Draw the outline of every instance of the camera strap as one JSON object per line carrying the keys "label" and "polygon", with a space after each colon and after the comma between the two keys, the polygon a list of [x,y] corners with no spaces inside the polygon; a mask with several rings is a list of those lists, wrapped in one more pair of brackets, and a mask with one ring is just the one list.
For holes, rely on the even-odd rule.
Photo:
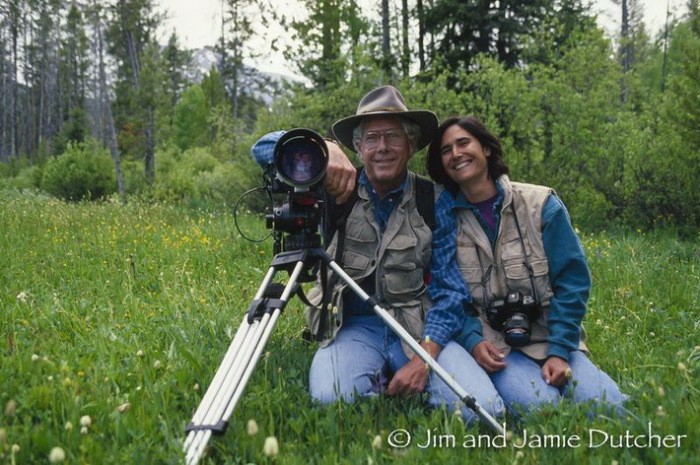
{"label": "camera strap", "polygon": [[528,260],[527,255],[527,250],[524,241],[518,218],[514,205],[514,199],[510,205],[513,215],[515,223],[522,249],[523,253],[523,263],[528,271],[529,278],[533,295],[535,301],[539,306],[540,300],[534,282],[534,272]]}

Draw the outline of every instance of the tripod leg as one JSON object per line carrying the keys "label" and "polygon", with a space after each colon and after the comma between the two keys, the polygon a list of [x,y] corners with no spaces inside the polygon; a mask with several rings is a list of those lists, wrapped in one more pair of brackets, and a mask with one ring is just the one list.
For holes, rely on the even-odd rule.
{"label": "tripod leg", "polygon": [[[189,432],[183,447],[186,454],[186,464],[191,465],[198,463],[213,432],[223,433],[230,417],[238,402],[268,340],[282,310],[293,293],[298,279],[304,267],[304,261],[298,261],[276,306],[270,309],[259,319],[250,324],[246,315],[229,349],[192,421],[193,428]],[[275,274],[275,268],[271,267],[254,300],[261,299]]]}
{"label": "tripod leg", "polygon": [[324,253],[322,257],[333,271],[364,301],[372,305],[375,312],[392,330],[396,334],[439,376],[462,401],[465,405],[471,409],[487,424],[493,429],[500,434],[505,434],[505,425],[501,426],[495,419],[478,404],[474,397],[467,393],[413,338],[394,318],[362,289],[343,269],[326,254]]}
{"label": "tripod leg", "polygon": [[[243,346],[251,326],[248,322],[246,317],[244,317],[224,358],[200,404],[192,419],[192,424],[197,425],[205,424],[205,419],[210,408],[217,396],[224,379],[226,378],[232,367],[236,366],[236,360],[242,355],[241,348]],[[275,267],[270,267],[256,294],[255,299],[262,298],[266,289],[270,284],[275,274]],[[183,448],[187,450],[196,436],[194,431],[188,435]]]}

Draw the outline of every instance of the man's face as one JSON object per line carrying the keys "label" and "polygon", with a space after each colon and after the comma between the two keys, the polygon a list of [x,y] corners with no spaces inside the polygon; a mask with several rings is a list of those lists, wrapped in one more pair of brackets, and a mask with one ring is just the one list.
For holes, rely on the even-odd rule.
{"label": "man's face", "polygon": [[368,179],[378,194],[383,195],[400,186],[405,177],[408,161],[412,155],[413,149],[404,131],[399,119],[394,117],[379,117],[363,121],[362,126],[362,137],[360,142],[358,154],[364,166]]}

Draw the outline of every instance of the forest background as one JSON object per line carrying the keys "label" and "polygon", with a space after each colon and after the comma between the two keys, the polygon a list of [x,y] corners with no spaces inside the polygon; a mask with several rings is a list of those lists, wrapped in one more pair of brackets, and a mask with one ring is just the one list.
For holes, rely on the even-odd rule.
{"label": "forest background", "polygon": [[[700,223],[700,196],[693,183],[700,173],[700,22],[697,0],[689,0],[684,16],[671,19],[654,38],[647,33],[638,0],[620,0],[620,31],[612,39],[597,25],[590,3],[583,0],[478,2],[449,0],[378,2],[374,10],[361,9],[355,0],[300,1],[303,20],[296,19],[263,0],[225,0],[222,4],[221,37],[209,51],[214,58],[210,70],[198,70],[194,51],[185,49],[174,31],[163,45],[164,9],[154,0],[83,1],[9,0],[0,9],[0,187],[39,190],[62,199],[95,199],[111,195],[183,202],[208,208],[229,205],[245,190],[261,183],[249,149],[258,137],[271,130],[308,127],[326,135],[334,120],[353,113],[361,96],[374,86],[390,83],[399,87],[412,107],[433,109],[441,119],[456,114],[477,114],[501,137],[514,179],[553,186],[569,206],[576,226],[594,231],[614,225],[644,229],[667,225],[692,236]],[[282,52],[304,83],[268,76],[245,64],[257,55],[269,29],[284,30],[294,41],[266,43],[270,50]],[[262,200],[250,197],[247,206],[259,211]],[[423,172],[421,157],[415,157],[413,169]]]}

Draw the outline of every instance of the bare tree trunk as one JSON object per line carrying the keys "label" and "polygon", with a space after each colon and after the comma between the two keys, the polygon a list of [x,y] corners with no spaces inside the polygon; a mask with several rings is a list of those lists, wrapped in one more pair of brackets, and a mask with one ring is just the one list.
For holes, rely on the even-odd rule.
{"label": "bare tree trunk", "polygon": [[390,23],[389,0],[382,0],[381,6],[382,8],[382,47],[383,67],[388,77],[391,75],[391,67],[390,65],[391,61],[390,38]]}
{"label": "bare tree trunk", "polygon": [[661,87],[661,92],[664,93],[665,91],[665,85],[667,70],[668,48],[668,33],[669,31],[668,20],[670,16],[670,0],[667,0],[667,9],[665,21],[664,35],[663,58],[662,66]]}
{"label": "bare tree trunk", "polygon": [[144,130],[145,155],[144,162],[146,178],[148,183],[151,184],[155,181],[155,153],[154,130],[155,120],[154,116],[155,110],[151,106],[147,110],[146,124]]}
{"label": "bare tree trunk", "polygon": [[423,0],[417,0],[416,7],[416,11],[418,19],[418,47],[419,67],[420,71],[424,71],[426,67],[425,52],[424,46],[425,24],[424,15]]}
{"label": "bare tree trunk", "polygon": [[621,103],[625,103],[627,99],[628,89],[627,84],[625,81],[625,76],[631,69],[632,40],[630,32],[630,21],[628,5],[628,0],[621,0],[621,36],[620,57],[623,74],[621,81],[621,88],[620,99]]}
{"label": "bare tree trunk", "polygon": [[10,146],[10,157],[13,158],[17,156],[17,135],[19,123],[18,94],[18,46],[19,24],[20,16],[19,7],[15,1],[10,7],[11,13],[10,23],[12,47],[12,65],[11,74],[12,78],[11,85],[11,115],[9,144]]}
{"label": "bare tree trunk", "polygon": [[409,36],[409,17],[408,0],[402,0],[402,71],[404,77],[408,77],[410,70],[410,59]]}
{"label": "bare tree trunk", "polygon": [[4,29],[0,29],[0,161],[5,162],[9,162],[9,158],[6,146],[7,134],[6,116],[7,102],[7,69],[5,44],[7,43]]}
{"label": "bare tree trunk", "polygon": [[[120,154],[117,142],[117,135],[107,86],[105,65],[104,58],[104,41],[102,32],[101,19],[97,15],[95,23],[97,38],[98,55],[99,91],[98,89],[99,99],[100,113],[103,114],[106,120],[108,140],[110,151],[115,168],[118,191],[122,202],[126,203],[126,195],[120,159]],[[97,10],[96,0],[93,0],[96,9]]]}

